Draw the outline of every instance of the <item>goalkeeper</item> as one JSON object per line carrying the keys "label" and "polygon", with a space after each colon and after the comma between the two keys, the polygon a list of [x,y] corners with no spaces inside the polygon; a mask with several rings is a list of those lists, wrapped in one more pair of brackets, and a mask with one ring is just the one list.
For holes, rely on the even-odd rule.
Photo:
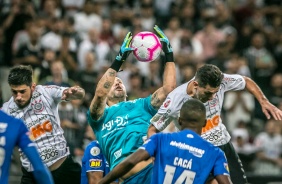
{"label": "goalkeeper", "polygon": [[[151,95],[145,98],[141,98],[131,101],[126,101],[127,93],[124,85],[121,79],[117,78],[117,73],[129,54],[132,52],[132,48],[129,47],[132,37],[131,31],[127,34],[122,44],[118,55],[108,70],[107,70],[98,83],[95,94],[90,106],[88,113],[88,121],[92,128],[105,156],[109,163],[111,170],[128,156],[137,150],[143,143],[143,138],[146,136],[147,130],[150,124],[150,120],[156,113],[158,109],[162,104],[166,97],[176,86],[176,77],[175,64],[173,60],[173,52],[168,39],[157,25],[154,28],[162,43],[162,49],[165,55],[165,63],[163,81],[163,86],[158,89]],[[131,170],[120,179],[125,183],[145,184],[151,182],[152,164],[152,160],[148,160],[139,163]]]}

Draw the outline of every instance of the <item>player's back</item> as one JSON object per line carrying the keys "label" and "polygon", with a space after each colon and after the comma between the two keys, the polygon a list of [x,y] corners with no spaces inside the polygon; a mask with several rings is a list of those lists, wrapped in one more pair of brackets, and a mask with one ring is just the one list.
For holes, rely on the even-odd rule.
{"label": "player's back", "polygon": [[[13,150],[15,146],[21,144],[20,139],[21,134],[27,132],[27,129],[24,124],[21,120],[15,119],[9,116],[2,111],[0,109],[0,172],[0,183],[8,183],[9,167],[10,167],[11,157]],[[30,140],[25,140],[28,141]]]}
{"label": "player's back", "polygon": [[191,183],[199,184],[204,183],[210,173],[214,168],[213,174],[219,174],[228,173],[224,167],[214,167],[215,162],[224,164],[224,157],[222,151],[218,148],[209,143],[194,132],[189,130],[185,130],[177,133],[171,133],[163,134],[159,135],[157,142],[157,146],[155,156],[154,177],[152,183],[163,183],[164,181],[168,184],[173,183]]}

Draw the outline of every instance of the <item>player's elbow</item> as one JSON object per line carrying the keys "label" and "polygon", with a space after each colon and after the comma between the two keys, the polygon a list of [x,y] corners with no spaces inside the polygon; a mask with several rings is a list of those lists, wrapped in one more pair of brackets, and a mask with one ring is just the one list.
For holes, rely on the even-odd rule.
{"label": "player's elbow", "polygon": [[158,131],[154,125],[152,124],[150,124],[150,125],[147,132],[147,138],[148,138],[157,133],[158,133]]}
{"label": "player's elbow", "polygon": [[176,83],[174,84],[164,85],[163,87],[164,93],[166,96],[176,88]]}

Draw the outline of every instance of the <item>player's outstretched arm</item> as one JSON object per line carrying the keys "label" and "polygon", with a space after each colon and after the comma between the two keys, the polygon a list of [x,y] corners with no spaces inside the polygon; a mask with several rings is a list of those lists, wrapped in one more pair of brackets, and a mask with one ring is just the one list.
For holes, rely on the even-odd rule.
{"label": "player's outstretched arm", "polygon": [[147,132],[147,138],[149,138],[153,135],[160,132],[153,124],[150,124],[150,125]]}
{"label": "player's outstretched arm", "polygon": [[154,29],[155,31],[159,37],[162,44],[162,49],[165,55],[165,66],[163,78],[163,86],[154,92],[152,96],[151,103],[154,108],[157,109],[161,106],[164,101],[169,93],[176,87],[176,73],[174,60],[173,55],[173,50],[167,37],[161,29],[156,25],[155,24]]}
{"label": "player's outstretched arm", "polygon": [[61,99],[64,100],[68,101],[78,99],[83,99],[85,95],[85,90],[79,86],[74,86],[69,88],[68,88],[63,91],[63,95],[62,95]]}
{"label": "player's outstretched arm", "polygon": [[95,120],[97,120],[101,118],[104,113],[104,110],[106,106],[106,101],[107,95],[109,92],[111,88],[114,83],[117,73],[124,62],[133,49],[131,47],[130,49],[130,44],[132,37],[132,33],[128,32],[120,48],[119,54],[116,57],[114,61],[110,67],[105,73],[99,81],[97,85],[95,95],[90,105],[90,111],[91,117]]}
{"label": "player's outstretched arm", "polygon": [[271,104],[262,91],[258,85],[251,79],[247,77],[244,77],[244,78],[246,82],[246,89],[252,94],[253,94],[260,104],[262,108],[263,113],[264,113],[267,118],[268,119],[273,118],[276,120],[282,120],[282,111],[280,110],[272,104]]}
{"label": "player's outstretched arm", "polygon": [[99,184],[107,184],[121,177],[129,171],[138,163],[141,161],[149,159],[150,157],[149,153],[145,150],[142,149],[138,149],[138,150],[129,156],[119,164],[110,172],[100,181],[99,180]]}
{"label": "player's outstretched arm", "polygon": [[87,172],[88,183],[91,184],[97,184],[99,180],[101,180],[103,177],[103,172],[99,171],[91,171]]}
{"label": "player's outstretched arm", "polygon": [[48,169],[43,163],[35,146],[29,146],[22,149],[22,150],[26,156],[27,156],[31,163],[34,169],[33,174],[37,183],[40,184],[54,184],[52,177],[49,170]]}

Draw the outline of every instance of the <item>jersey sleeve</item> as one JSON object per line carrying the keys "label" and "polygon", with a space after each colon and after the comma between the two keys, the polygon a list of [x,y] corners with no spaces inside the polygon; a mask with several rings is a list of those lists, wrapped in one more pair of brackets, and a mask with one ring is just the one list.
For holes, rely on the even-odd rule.
{"label": "jersey sleeve", "polygon": [[212,171],[214,176],[221,175],[230,175],[229,172],[229,167],[227,161],[227,160],[223,151],[218,148],[216,149],[217,153],[217,156],[215,161],[215,165],[214,166],[213,171]]}
{"label": "jersey sleeve", "polygon": [[159,131],[163,131],[173,120],[177,119],[182,105],[184,102],[181,95],[179,95],[176,93],[173,92],[169,94],[164,102],[158,111],[150,121]]}
{"label": "jersey sleeve", "polygon": [[162,134],[155,134],[152,136],[147,140],[145,142],[139,149],[143,149],[147,151],[151,157],[154,157],[156,153],[158,145],[158,140],[161,135]]}
{"label": "jersey sleeve", "polygon": [[142,101],[142,103],[145,110],[146,108],[146,111],[150,113],[152,116],[156,114],[157,110],[155,109],[154,108],[151,104],[151,101],[152,95],[149,96],[145,98],[140,98],[136,100],[141,101]]}
{"label": "jersey sleeve", "polygon": [[228,74],[224,74],[224,77],[222,82],[224,90],[226,91],[230,91],[233,90],[231,91],[243,90],[245,87],[246,83],[243,77],[243,76],[236,74],[231,74],[233,75]]}
{"label": "jersey sleeve", "polygon": [[50,95],[54,100],[58,102],[61,101],[61,98],[64,90],[68,88],[66,87],[62,87],[54,85],[45,85],[47,86],[42,86],[44,91]]}
{"label": "jersey sleeve", "polygon": [[108,163],[104,160],[105,158],[102,153],[100,146],[95,142],[87,146],[87,147],[85,151],[84,157],[86,161],[85,167],[85,171],[88,172],[93,172],[91,171],[100,172],[104,172],[106,167],[108,167],[104,164]]}

